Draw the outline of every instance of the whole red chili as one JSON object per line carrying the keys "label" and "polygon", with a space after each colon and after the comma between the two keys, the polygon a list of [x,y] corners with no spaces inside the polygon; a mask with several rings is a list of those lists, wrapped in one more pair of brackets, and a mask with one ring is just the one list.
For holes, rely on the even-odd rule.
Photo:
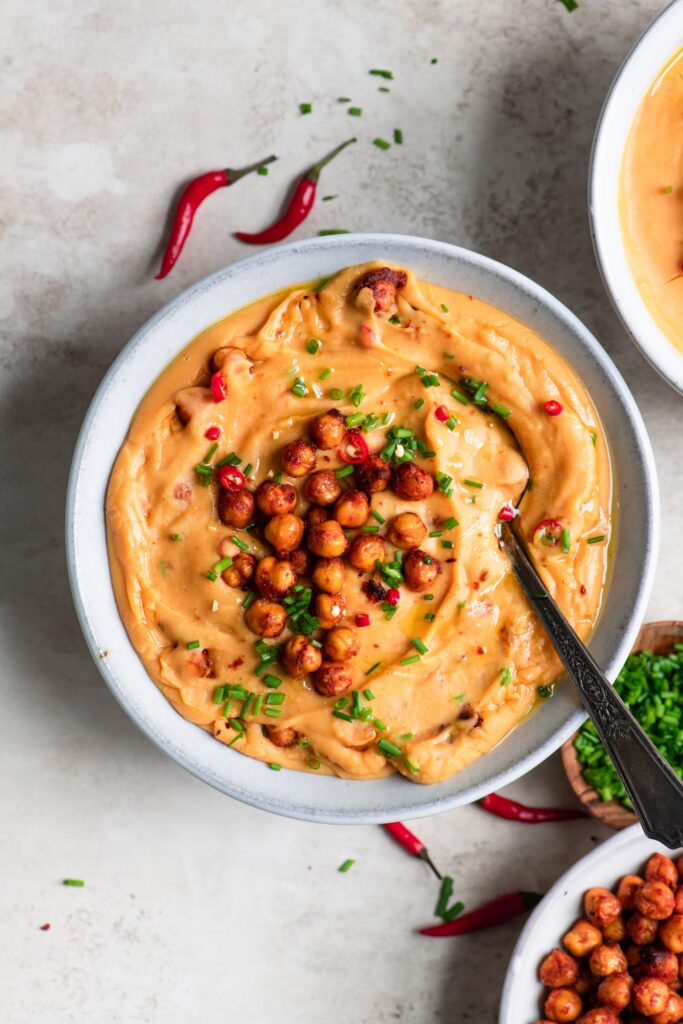
{"label": "whole red chili", "polygon": [[314,204],[318,180],[322,169],[347,146],[356,142],[356,138],[351,138],[337,147],[312,168],[300,179],[282,216],[268,228],[256,233],[237,232],[236,237],[242,241],[251,244],[266,244],[280,241],[287,237],[307,218]]}
{"label": "whole red chili", "polygon": [[530,807],[493,793],[480,800],[480,806],[490,813],[501,818],[527,823],[538,823],[574,820],[588,817],[587,813],[578,809]]}
{"label": "whole red chili", "polygon": [[338,455],[345,463],[355,465],[365,461],[369,454],[369,449],[365,440],[360,432],[352,430],[346,433],[342,447],[338,451]]}
{"label": "whole red chili", "polygon": [[402,822],[386,823],[382,826],[395,840],[404,849],[411,854],[425,861],[440,880],[442,876],[432,861],[424,844],[418,837],[408,830]]}
{"label": "whole red chili", "polygon": [[552,518],[547,518],[539,522],[536,526],[533,532],[533,540],[540,540],[541,543],[547,546],[557,546],[561,538],[563,528],[559,520]]}
{"label": "whole red chili", "polygon": [[244,486],[246,481],[244,473],[238,468],[229,464],[219,467],[216,471],[216,476],[220,485],[226,490],[235,491],[241,490]]}
{"label": "whole red chili", "polygon": [[548,415],[553,416],[557,416],[563,412],[563,406],[558,401],[552,400],[548,400],[544,405],[544,409]]}
{"label": "whole red chili", "polygon": [[159,281],[168,275],[177,261],[190,232],[196,211],[203,201],[217,189],[231,185],[244,176],[276,160],[276,156],[272,155],[263,160],[240,169],[229,168],[205,173],[190,181],[183,191],[178,202],[174,216],[171,234],[164,253],[160,270],[155,279]]}
{"label": "whole red chili", "polygon": [[213,397],[215,402],[218,403],[227,398],[227,387],[221,371],[217,371],[212,374],[210,385]]}
{"label": "whole red chili", "polygon": [[518,891],[503,895],[467,913],[441,924],[420,929],[420,934],[436,937],[441,937],[467,934],[490,928],[507,922],[531,909],[542,899],[541,895],[531,892]]}

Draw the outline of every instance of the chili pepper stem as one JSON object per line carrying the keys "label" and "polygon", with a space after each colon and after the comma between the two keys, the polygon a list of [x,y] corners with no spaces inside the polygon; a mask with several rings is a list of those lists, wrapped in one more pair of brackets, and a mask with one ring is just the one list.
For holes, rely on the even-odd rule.
{"label": "chili pepper stem", "polygon": [[328,164],[344,149],[351,144],[355,143],[357,140],[354,136],[339,145],[329,153],[320,161],[312,167],[306,175],[306,179],[311,182],[317,183],[322,169]]}
{"label": "chili pepper stem", "polygon": [[227,184],[230,185],[244,176],[259,170],[260,168],[277,160],[279,158],[275,155],[271,155],[265,159],[238,169],[226,168],[225,173],[227,180]]}
{"label": "chili pepper stem", "polygon": [[433,862],[430,857],[426,848],[425,848],[416,855],[421,859],[429,866],[435,875],[439,880],[442,880],[442,876]]}

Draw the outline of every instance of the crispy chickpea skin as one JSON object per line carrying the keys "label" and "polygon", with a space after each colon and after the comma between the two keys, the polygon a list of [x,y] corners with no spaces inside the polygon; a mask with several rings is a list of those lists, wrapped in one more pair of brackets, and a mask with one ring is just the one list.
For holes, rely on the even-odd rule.
{"label": "crispy chickpea skin", "polygon": [[665,883],[658,881],[647,881],[634,893],[634,905],[637,911],[649,918],[655,920],[666,920],[674,911],[675,902],[673,892]]}
{"label": "crispy chickpea skin", "polygon": [[654,977],[669,985],[678,977],[678,959],[675,953],[666,949],[659,949],[653,946],[647,946],[642,951],[641,955],[642,973],[649,977]]}
{"label": "crispy chickpea skin", "polygon": [[315,564],[312,575],[312,581],[315,587],[319,590],[329,594],[337,594],[341,592],[344,582],[344,564],[341,558],[322,558]]}
{"label": "crispy chickpea skin", "polygon": [[232,588],[237,588],[242,586],[250,580],[254,573],[256,566],[256,560],[254,556],[245,552],[239,552],[233,559],[232,565],[224,570],[221,575],[224,582]]}
{"label": "crispy chickpea skin", "polygon": [[375,568],[375,561],[383,561],[385,553],[384,541],[379,537],[371,535],[363,535],[355,538],[349,552],[349,563],[356,569],[362,572],[368,572]]}
{"label": "crispy chickpea skin", "polygon": [[627,965],[626,958],[620,946],[614,943],[603,943],[592,951],[589,960],[589,966],[592,973],[597,977],[606,977],[612,974],[626,971]]}
{"label": "crispy chickpea skin", "polygon": [[278,604],[259,598],[252,603],[245,613],[245,621],[250,630],[260,636],[267,638],[278,637],[286,625],[286,613],[284,608]]}
{"label": "crispy chickpea skin", "polygon": [[330,509],[325,507],[312,505],[307,511],[305,515],[305,520],[306,528],[309,529],[316,525],[332,518]]}
{"label": "crispy chickpea skin", "polygon": [[400,514],[393,518],[389,525],[387,535],[390,542],[400,549],[405,550],[418,547],[427,534],[427,528],[421,518],[416,513],[406,512]]}
{"label": "crispy chickpea skin", "polygon": [[392,475],[392,487],[395,494],[400,498],[407,501],[419,501],[430,497],[434,489],[434,480],[432,476],[413,463],[401,463],[394,471]]}
{"label": "crispy chickpea skin", "polygon": [[293,588],[297,581],[297,575],[291,562],[283,560],[279,560],[272,556],[265,556],[258,564],[255,575],[255,583],[262,596],[270,600],[276,600],[286,595]]}
{"label": "crispy chickpea skin", "polygon": [[404,557],[402,565],[405,584],[409,590],[416,592],[426,591],[442,571],[440,561],[419,548],[414,548]]}
{"label": "crispy chickpea skin", "polygon": [[621,914],[621,904],[615,895],[606,888],[595,887],[588,890],[584,896],[584,909],[587,919],[597,927],[602,928]]}
{"label": "crispy chickpea skin", "polygon": [[683,1000],[678,994],[671,992],[667,998],[666,1006],[663,1011],[652,1016],[647,1020],[654,1024],[677,1024],[683,1017]]}
{"label": "crispy chickpea skin", "polygon": [[563,937],[563,944],[571,955],[579,958],[587,956],[602,942],[602,935],[599,929],[584,919],[579,919]]}
{"label": "crispy chickpea skin", "polygon": [[666,921],[661,924],[658,931],[660,941],[668,949],[677,954],[683,953],[683,914],[675,913]]}
{"label": "crispy chickpea skin", "polygon": [[279,515],[292,512],[296,506],[297,500],[297,494],[293,485],[286,483],[278,483],[273,480],[266,480],[258,486],[256,493],[256,504],[262,513],[269,516]]}
{"label": "crispy chickpea skin", "polygon": [[555,949],[545,957],[539,969],[539,978],[543,985],[553,988],[559,987],[563,988],[574,985],[578,977],[578,965],[574,958],[561,950]]}
{"label": "crispy chickpea skin", "polygon": [[636,875],[624,875],[617,886],[616,895],[625,911],[633,909],[633,898],[636,891],[643,883],[644,879]]}
{"label": "crispy chickpea skin", "polygon": [[601,981],[597,991],[597,997],[600,1004],[608,1006],[616,1010],[624,1009],[629,1005],[633,983],[633,978],[626,972],[618,972],[607,977]]}
{"label": "crispy chickpea skin", "polygon": [[254,515],[255,503],[253,495],[248,490],[231,491],[221,488],[218,495],[217,506],[219,518],[225,524],[240,529],[246,527],[252,520]]}
{"label": "crispy chickpea skin", "polygon": [[371,494],[383,491],[388,488],[391,478],[391,470],[388,462],[377,455],[371,455],[355,467],[355,479],[358,487],[366,493]]}
{"label": "crispy chickpea skin", "polygon": [[678,883],[678,874],[675,863],[668,857],[659,853],[655,853],[650,856],[647,862],[645,870],[645,881],[659,881],[674,889]]}
{"label": "crispy chickpea skin", "polygon": [[341,495],[335,504],[333,514],[334,518],[344,528],[357,528],[363,526],[368,520],[370,513],[370,505],[366,494],[358,489]]}
{"label": "crispy chickpea skin", "polygon": [[335,520],[328,520],[311,528],[307,536],[307,542],[309,549],[313,554],[326,558],[337,558],[346,552],[348,545],[348,540],[345,535],[340,524]]}
{"label": "crispy chickpea skin", "polygon": [[661,1012],[665,1009],[670,992],[668,986],[663,982],[655,978],[645,977],[635,982],[632,991],[631,999],[633,1007],[639,1012],[649,1017]]}
{"label": "crispy chickpea skin", "polygon": [[609,1007],[597,1007],[590,1010],[585,1014],[578,1018],[577,1024],[620,1024],[620,1019],[618,1012]]}
{"label": "crispy chickpea skin", "polygon": [[549,993],[544,1006],[544,1012],[547,1018],[554,1022],[574,1022],[580,1016],[582,1008],[582,1000],[575,990],[568,988],[555,988]]}
{"label": "crispy chickpea skin", "polygon": [[338,479],[332,470],[317,470],[306,478],[303,487],[304,496],[306,500],[315,505],[326,506],[334,504],[341,493],[342,489]]}
{"label": "crispy chickpea skin", "polygon": [[311,643],[309,638],[301,633],[290,638],[286,643],[283,656],[283,662],[289,674],[296,678],[302,678],[309,674],[317,671],[322,663],[322,656],[320,650]]}
{"label": "crispy chickpea skin", "polygon": [[267,725],[263,727],[267,738],[275,745],[282,748],[290,747],[296,742],[298,734],[292,727],[279,727],[272,725]]}
{"label": "crispy chickpea skin", "polygon": [[339,624],[343,619],[346,613],[346,606],[344,598],[339,594],[332,595],[328,594],[320,594],[316,597],[314,608],[316,617],[319,618],[321,629],[331,629]]}
{"label": "crispy chickpea skin", "polygon": [[648,918],[637,912],[634,912],[627,917],[626,929],[629,936],[636,945],[641,946],[649,944],[653,942],[657,934],[658,923]]}
{"label": "crispy chickpea skin", "polygon": [[346,431],[345,418],[339,410],[333,408],[327,412],[315,418],[309,426],[309,433],[315,445],[319,448],[325,450],[337,448],[342,444]]}
{"label": "crispy chickpea skin", "polygon": [[602,932],[604,939],[610,942],[621,942],[625,939],[626,935],[625,921],[623,917],[619,916],[603,927]]}
{"label": "crispy chickpea skin", "polygon": [[281,462],[283,470],[289,475],[296,478],[305,476],[315,468],[317,457],[315,445],[302,440],[290,442],[283,450]]}
{"label": "crispy chickpea skin", "polygon": [[299,547],[288,554],[287,559],[293,567],[298,577],[308,575],[310,568],[310,558],[308,553],[303,547]]}
{"label": "crispy chickpea skin", "polygon": [[337,696],[349,689],[353,685],[354,679],[352,671],[348,664],[328,662],[323,662],[314,679],[315,685],[318,692],[325,696]]}
{"label": "crispy chickpea skin", "polygon": [[349,627],[341,626],[328,631],[323,642],[323,649],[326,657],[333,662],[345,662],[356,656],[360,649],[360,643],[357,633]]}

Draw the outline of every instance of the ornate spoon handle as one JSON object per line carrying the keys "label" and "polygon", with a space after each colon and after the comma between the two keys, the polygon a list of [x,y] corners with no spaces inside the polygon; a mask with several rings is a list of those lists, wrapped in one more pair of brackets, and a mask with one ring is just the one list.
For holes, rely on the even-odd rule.
{"label": "ornate spoon handle", "polygon": [[683,846],[683,784],[653,744],[602,672],[547,590],[533,565],[522,541],[507,523],[501,523],[500,542],[510,559],[515,573],[526,595],[544,626],[553,645],[578,690],[603,744],[610,756],[631,800],[644,832],[672,849]]}

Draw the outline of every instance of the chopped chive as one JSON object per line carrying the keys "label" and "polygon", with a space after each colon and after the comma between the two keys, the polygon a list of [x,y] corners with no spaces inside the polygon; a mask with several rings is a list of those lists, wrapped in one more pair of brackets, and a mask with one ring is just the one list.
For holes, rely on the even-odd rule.
{"label": "chopped chive", "polygon": [[369,701],[375,700],[375,696],[372,690],[368,688],[363,690],[364,697]]}
{"label": "chopped chive", "polygon": [[379,137],[378,137],[373,140],[373,145],[382,150],[387,150],[391,147],[391,143],[384,139]]}
{"label": "chopped chive", "polygon": [[248,478],[253,468],[252,464],[248,463],[244,468],[244,474],[245,478]]}
{"label": "chopped chive", "polygon": [[595,544],[604,542],[606,539],[606,535],[599,535],[594,537],[588,538],[586,542],[588,544]]}
{"label": "chopped chive", "polygon": [[537,687],[537,694],[539,697],[544,699],[552,696],[552,687],[547,685],[541,685]]}
{"label": "chopped chive", "polygon": [[399,145],[403,143],[403,134],[401,129],[395,129],[393,135],[394,140],[395,144]]}
{"label": "chopped chive", "polygon": [[457,388],[453,388],[450,393],[453,398],[464,405],[470,404],[469,403],[468,397],[461,391]]}
{"label": "chopped chive", "polygon": [[192,650],[197,649],[201,646],[200,641],[196,640],[187,643],[186,646],[187,650]]}
{"label": "chopped chive", "polygon": [[593,446],[596,446],[597,440],[597,433],[595,432],[591,432],[591,439]]}
{"label": "chopped chive", "polygon": [[264,676],[263,681],[267,686],[273,688],[277,688],[282,685],[282,679],[272,674],[269,673]]}
{"label": "chopped chive", "polygon": [[427,653],[428,649],[421,640],[420,638],[416,637],[411,639],[411,643],[420,654],[423,655]]}
{"label": "chopped chive", "polygon": [[423,595],[423,600],[428,601],[433,601],[434,599],[434,595],[430,593],[428,593]]}
{"label": "chopped chive", "polygon": [[454,548],[454,544],[453,541],[447,540],[442,540],[441,542],[441,546],[442,548],[450,550]]}
{"label": "chopped chive", "polygon": [[353,720],[352,716],[340,710],[335,709],[331,712],[333,716],[341,719],[348,722],[352,722]]}
{"label": "chopped chive", "polygon": [[366,417],[364,413],[355,413],[345,417],[345,423],[347,427],[353,427],[359,425],[365,421]]}
{"label": "chopped chive", "polygon": [[367,525],[367,524],[362,527],[362,532],[368,534],[378,534],[380,527],[375,525]]}
{"label": "chopped chive", "polygon": [[391,757],[400,757],[402,753],[401,749],[386,739],[383,738],[378,741],[378,748]]}
{"label": "chopped chive", "polygon": [[337,235],[349,233],[348,229],[340,229],[337,228],[333,229],[326,229],[318,231],[318,235],[322,237],[327,236]]}
{"label": "chopped chive", "polygon": [[247,715],[253,704],[256,696],[254,692],[250,691],[244,703],[241,711],[241,715],[243,718]]}
{"label": "chopped chive", "polygon": [[237,718],[230,719],[230,724],[233,729],[241,733],[245,731],[245,728],[241,721]]}
{"label": "chopped chive", "polygon": [[337,710],[342,710],[346,707],[349,702],[348,698],[342,697],[335,702],[334,707]]}
{"label": "chopped chive", "polygon": [[326,201],[325,202],[334,200],[339,196],[335,194],[336,195],[327,195],[322,197],[322,201]]}
{"label": "chopped chive", "polygon": [[393,315],[389,318],[388,322],[392,324],[393,325],[401,325],[401,321],[399,316],[397,315]]}
{"label": "chopped chive", "polygon": [[198,475],[203,478],[210,478],[212,474],[211,468],[201,463],[200,463],[195,466],[195,470]]}
{"label": "chopped chive", "polygon": [[265,704],[269,706],[272,705],[277,706],[282,704],[285,700],[285,694],[277,692],[272,692],[265,695]]}
{"label": "chopped chive", "polygon": [[227,556],[221,560],[213,566],[212,571],[217,574],[219,574],[225,570],[233,565],[233,560],[231,556]]}
{"label": "chopped chive", "polygon": [[386,520],[376,509],[371,509],[371,514],[380,525],[384,524]]}
{"label": "chopped chive", "polygon": [[263,176],[267,176],[269,173],[269,168],[265,166],[262,166],[257,169],[257,174]]}
{"label": "chopped chive", "polygon": [[668,185],[663,188],[663,192],[666,194],[669,194],[673,192],[673,187],[672,185]]}
{"label": "chopped chive", "polygon": [[333,400],[338,401],[343,398],[343,390],[339,388],[335,388],[330,391],[330,396]]}
{"label": "chopped chive", "polygon": [[297,377],[290,391],[296,396],[302,398],[309,394],[309,390],[304,381],[301,377]]}
{"label": "chopped chive", "polygon": [[278,763],[270,762],[268,764],[268,768],[271,770],[276,771],[280,771],[282,766]]}
{"label": "chopped chive", "polygon": [[453,431],[458,422],[457,418],[450,416],[446,421],[446,426],[449,430]]}
{"label": "chopped chive", "polygon": [[249,550],[249,545],[233,534],[230,539],[235,545],[243,551],[248,552]]}
{"label": "chopped chive", "polygon": [[307,761],[307,766],[313,770],[317,770],[321,767],[321,763],[319,759],[315,758],[312,758]]}
{"label": "chopped chive", "polygon": [[388,70],[380,69],[371,69],[369,72],[370,75],[378,76],[388,80],[392,80],[394,76],[392,72]]}
{"label": "chopped chive", "polygon": [[377,90],[383,93],[388,93],[390,92],[390,88],[385,86],[380,86]]}
{"label": "chopped chive", "polygon": [[237,453],[233,451],[227,456],[217,462],[215,466],[220,467],[227,465],[238,466],[242,461],[240,457]]}
{"label": "chopped chive", "polygon": [[85,887],[85,880],[68,878],[63,880],[63,885],[73,887]]}
{"label": "chopped chive", "polygon": [[223,701],[226,688],[225,686],[220,685],[215,687],[213,695],[213,702],[216,704],[221,704]]}
{"label": "chopped chive", "polygon": [[399,735],[398,739],[402,741],[410,740],[410,739],[414,738],[414,734],[412,732],[408,732],[403,734]]}
{"label": "chopped chive", "polygon": [[407,756],[404,755],[403,760],[405,765],[412,774],[416,774],[420,772],[420,767],[414,764],[409,760]]}
{"label": "chopped chive", "polygon": [[438,538],[442,536],[444,531],[436,530],[431,532],[427,535],[431,538]]}
{"label": "chopped chive", "polygon": [[570,551],[570,532],[569,528],[563,528],[561,535],[561,548],[562,552],[566,554]]}
{"label": "chopped chive", "polygon": [[381,664],[380,660],[371,666],[366,670],[365,671],[365,676],[370,676],[368,675],[372,674]]}
{"label": "chopped chive", "polygon": [[351,101],[351,98],[347,97],[339,97],[336,102],[343,103],[347,103]]}
{"label": "chopped chive", "polygon": [[355,859],[350,858],[346,860],[339,866],[338,871],[341,873],[346,873],[355,863]]}
{"label": "chopped chive", "polygon": [[178,533],[172,533],[171,536],[171,540],[174,541],[182,541],[182,535]]}
{"label": "chopped chive", "polygon": [[455,517],[451,516],[444,520],[443,525],[445,529],[450,530],[456,528],[459,524]]}
{"label": "chopped chive", "polygon": [[206,574],[206,578],[211,581],[214,582],[216,581],[218,577],[217,575],[213,570],[209,570]]}
{"label": "chopped chive", "polygon": [[326,368],[321,371],[318,377],[318,381],[324,381],[330,376],[332,372],[332,368]]}
{"label": "chopped chive", "polygon": [[425,399],[419,399],[414,402],[413,409],[418,410],[425,404]]}
{"label": "chopped chive", "polygon": [[346,465],[335,470],[335,476],[338,478],[343,478],[353,473],[354,471],[354,465]]}
{"label": "chopped chive", "polygon": [[210,462],[218,448],[218,443],[214,442],[210,447],[201,462],[205,464]]}
{"label": "chopped chive", "polygon": [[360,384],[351,389],[348,396],[354,407],[358,408],[362,402],[365,396],[364,386]]}
{"label": "chopped chive", "polygon": [[445,313],[449,313],[449,309],[447,305],[441,302],[440,306],[441,310]]}
{"label": "chopped chive", "polygon": [[432,622],[436,619],[436,615],[433,613],[428,613],[424,615],[424,620],[428,622]]}
{"label": "chopped chive", "polygon": [[407,666],[415,663],[421,660],[419,654],[405,658],[400,661],[400,666]]}
{"label": "chopped chive", "polygon": [[264,695],[260,694],[256,696],[252,712],[253,717],[254,716],[258,715],[261,711],[264,700]]}
{"label": "chopped chive", "polygon": [[304,737],[304,738],[299,739],[297,742],[297,746],[301,748],[305,748],[309,746],[310,746],[310,740]]}
{"label": "chopped chive", "polygon": [[350,116],[358,117],[362,116],[362,108],[358,107],[350,107],[347,112]]}
{"label": "chopped chive", "polygon": [[314,355],[318,352],[322,344],[321,340],[314,338],[310,338],[306,345],[306,350],[309,354]]}
{"label": "chopped chive", "polygon": [[501,672],[500,685],[502,686],[506,686],[510,684],[512,680],[512,675],[511,671],[509,667],[505,667]]}
{"label": "chopped chive", "polygon": [[302,115],[308,114],[312,112],[312,104],[309,102],[299,103],[299,110]]}
{"label": "chopped chive", "polygon": [[256,591],[249,591],[245,597],[242,605],[243,611],[247,610],[256,598]]}
{"label": "chopped chive", "polygon": [[271,707],[264,707],[263,712],[266,716],[273,717],[279,717],[281,713],[279,709]]}
{"label": "chopped chive", "polygon": [[281,483],[282,479],[282,473],[280,472],[276,472],[273,477],[274,481],[277,483]]}
{"label": "chopped chive", "polygon": [[511,411],[506,407],[500,404],[496,403],[490,406],[491,411],[498,415],[502,418],[507,419],[511,415]]}
{"label": "chopped chive", "polygon": [[481,489],[483,488],[483,483],[470,479],[464,479],[463,482],[464,485],[472,488]]}

